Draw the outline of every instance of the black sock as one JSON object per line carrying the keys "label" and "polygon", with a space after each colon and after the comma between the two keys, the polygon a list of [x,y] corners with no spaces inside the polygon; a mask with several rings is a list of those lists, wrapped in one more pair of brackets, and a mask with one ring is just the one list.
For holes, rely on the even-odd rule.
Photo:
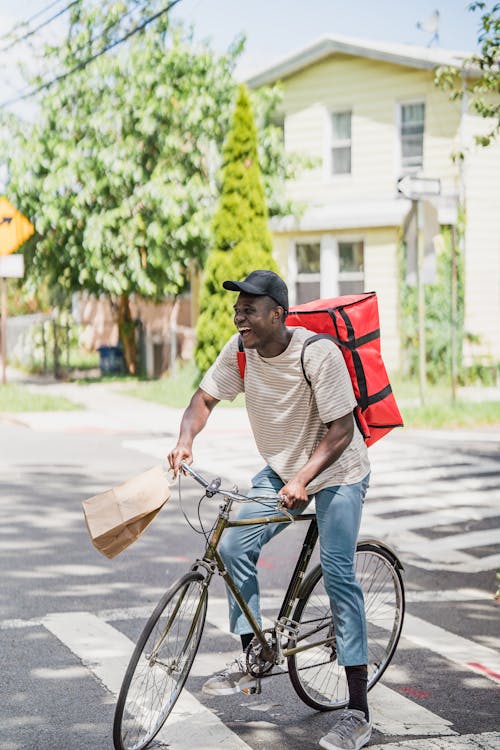
{"label": "black sock", "polygon": [[346,666],[345,669],[349,692],[349,701],[348,708],[359,710],[363,712],[367,721],[369,720],[369,714],[367,698],[367,665],[358,665],[356,666]]}
{"label": "black sock", "polygon": [[254,633],[246,633],[248,634],[243,634],[240,636],[242,645],[242,650],[245,651],[251,642],[254,637]]}

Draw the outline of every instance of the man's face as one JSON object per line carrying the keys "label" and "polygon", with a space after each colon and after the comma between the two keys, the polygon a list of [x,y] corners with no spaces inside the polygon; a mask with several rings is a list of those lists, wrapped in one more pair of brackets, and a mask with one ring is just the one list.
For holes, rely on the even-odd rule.
{"label": "man's face", "polygon": [[245,348],[261,348],[272,341],[280,327],[272,323],[274,318],[276,322],[277,310],[277,303],[268,296],[256,296],[240,293],[234,306],[234,322],[242,338]]}

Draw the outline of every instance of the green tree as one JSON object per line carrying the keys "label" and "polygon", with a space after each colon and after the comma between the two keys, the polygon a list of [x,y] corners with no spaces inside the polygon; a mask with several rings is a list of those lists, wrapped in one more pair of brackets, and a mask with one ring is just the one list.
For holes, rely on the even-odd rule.
{"label": "green tree", "polygon": [[234,331],[233,312],[234,296],[223,289],[222,282],[226,279],[242,279],[253,270],[263,268],[279,271],[272,255],[272,241],[268,226],[268,216],[257,151],[257,132],[246,86],[241,85],[238,90],[232,125],[223,149],[223,163],[219,204],[213,223],[213,242],[204,271],[204,279],[200,297],[201,312],[197,328],[196,364],[202,374],[212,364],[222,347]]}
{"label": "green tree", "polygon": [[[136,362],[134,327],[129,304],[131,294],[156,300],[185,291],[189,282],[188,269],[193,259],[202,262],[209,240],[209,229],[217,194],[213,173],[227,127],[234,88],[232,73],[239,45],[219,58],[205,45],[194,49],[190,35],[169,25],[167,14],[117,48],[75,71],[96,49],[119,39],[132,23],[129,15],[137,3],[106,0],[84,7],[80,2],[73,8],[69,31],[63,45],[42,51],[63,74],[74,71],[41,93],[39,112],[33,124],[8,117],[9,134],[2,146],[9,173],[8,194],[20,210],[32,219],[37,230],[26,251],[27,284],[34,289],[47,281],[54,302],[60,302],[76,291],[85,290],[95,295],[108,295],[114,306],[129,368],[133,373]],[[140,9],[146,16],[162,3],[149,0]]]}
{"label": "green tree", "polygon": [[500,129],[500,3],[488,4],[482,0],[476,0],[468,5],[470,11],[480,11],[480,18],[478,36],[479,52],[465,60],[461,69],[449,66],[439,67],[435,79],[436,85],[450,92],[451,99],[459,99],[466,95],[476,113],[491,120],[490,132],[476,136],[475,141],[482,146],[488,146],[491,141],[497,137]]}

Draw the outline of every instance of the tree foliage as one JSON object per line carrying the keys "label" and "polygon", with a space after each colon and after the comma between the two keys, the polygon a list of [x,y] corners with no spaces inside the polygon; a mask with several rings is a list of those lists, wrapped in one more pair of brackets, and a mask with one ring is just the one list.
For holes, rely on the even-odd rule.
{"label": "tree foliage", "polygon": [[[27,257],[28,283],[35,287],[46,280],[52,290],[57,289],[59,299],[79,290],[108,295],[115,304],[122,335],[130,340],[129,367],[133,369],[133,326],[127,301],[133,293],[156,301],[187,289],[187,268],[193,259],[202,260],[209,238],[209,226],[216,194],[212,165],[226,132],[234,85],[232,75],[237,49],[219,58],[205,45],[195,49],[188,34],[169,25],[166,14],[114,52],[108,53],[47,89],[41,98],[39,115],[33,124],[12,121],[7,157],[9,177],[8,191],[18,208],[31,218],[37,230]],[[67,39],[62,46],[44,51],[62,71],[72,70],[87,57],[98,39],[101,46],[123,33],[116,22],[137,3],[104,1],[87,9],[80,3],[74,7]]]}
{"label": "tree foliage", "polygon": [[[216,177],[222,144],[229,125],[235,87],[232,71],[244,41],[238,38],[224,56],[216,56],[205,43],[194,47],[191,34],[170,23],[165,13],[138,33],[131,33],[166,5],[160,0],[98,0],[78,1],[71,5],[69,29],[63,44],[43,47],[38,62],[39,73],[28,80],[33,89],[40,89],[36,122],[25,122],[2,112],[5,137],[0,137],[0,160],[8,164],[8,197],[35,223],[36,233],[25,247],[27,292],[48,288],[53,303],[63,304],[75,290],[109,297],[115,309],[122,337],[128,340],[125,353],[131,369],[135,358],[134,327],[128,302],[131,294],[157,301],[187,291],[192,261],[203,266],[210,241],[210,225],[219,192]],[[280,128],[275,126],[275,111],[281,97],[278,89],[255,93],[261,130],[260,155],[266,170],[266,185],[273,214],[289,210],[282,192],[281,177],[286,169]],[[126,44],[117,44],[129,34]]]}
{"label": "tree foliage", "polygon": [[480,11],[480,19],[478,37],[480,49],[479,53],[473,55],[465,61],[461,70],[453,67],[447,66],[439,68],[436,74],[436,84],[443,89],[449,91],[452,99],[458,99],[464,95],[464,86],[472,107],[480,116],[491,120],[492,124],[487,133],[476,136],[475,141],[482,146],[486,146],[497,137],[500,131],[500,3],[496,2],[490,5],[482,0],[476,0],[468,5],[470,11]]}
{"label": "tree foliage", "polygon": [[197,331],[196,364],[203,373],[213,362],[224,344],[234,331],[233,312],[234,296],[222,288],[224,279],[242,279],[253,270],[260,268],[278,270],[272,255],[272,241],[268,226],[268,216],[258,157],[256,128],[247,90],[244,86],[239,86],[232,124],[223,149],[223,162],[220,199],[213,223],[213,243],[204,271],[204,280],[200,298],[201,312],[198,322]]}

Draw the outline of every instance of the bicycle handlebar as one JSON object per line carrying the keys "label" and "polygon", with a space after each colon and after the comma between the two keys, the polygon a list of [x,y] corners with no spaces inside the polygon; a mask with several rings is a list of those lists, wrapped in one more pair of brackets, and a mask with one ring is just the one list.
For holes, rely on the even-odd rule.
{"label": "bicycle handlebar", "polygon": [[217,476],[209,482],[185,462],[181,462],[181,469],[187,473],[204,488],[208,497],[212,497],[217,494],[223,495],[223,496],[238,502],[251,502],[255,500],[264,500],[276,502],[277,508],[293,520],[293,516],[289,513],[284,505],[284,497],[279,495],[256,497],[251,497],[238,493],[235,489],[229,490],[221,487],[221,479]]}

